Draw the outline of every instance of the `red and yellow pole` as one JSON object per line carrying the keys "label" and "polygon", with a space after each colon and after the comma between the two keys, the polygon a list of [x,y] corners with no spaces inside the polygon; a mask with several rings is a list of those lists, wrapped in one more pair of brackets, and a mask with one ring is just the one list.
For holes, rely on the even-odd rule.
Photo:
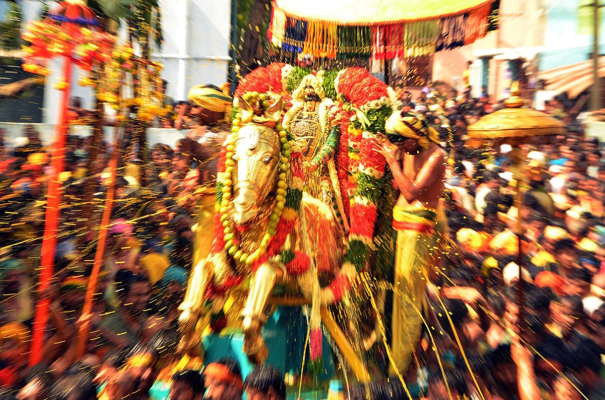
{"label": "red and yellow pole", "polygon": [[[38,294],[44,291],[51,285],[60,216],[61,191],[59,175],[63,170],[66,139],[68,131],[67,114],[69,102],[73,66],[71,58],[66,56],[63,59],[63,76],[67,85],[62,93],[59,110],[60,114],[58,123],[56,127],[55,140],[52,146],[51,163],[52,171],[49,179],[47,197],[47,203],[45,215],[45,226],[42,243],[40,271],[38,289]],[[31,350],[29,364],[33,366],[42,361],[42,351],[50,303],[50,299],[40,299],[37,303],[33,326]]]}
{"label": "red and yellow pole", "polygon": [[[115,193],[115,181],[120,154],[118,134],[119,128],[116,126],[114,141],[113,151],[109,166],[110,176],[107,185],[107,193],[102,218],[94,262],[89,281],[82,313],[82,316],[87,317],[91,312],[99,274],[102,267],[108,229],[112,212]],[[80,358],[85,355],[90,325],[85,323],[81,325],[78,334],[78,338],[77,357]]]}

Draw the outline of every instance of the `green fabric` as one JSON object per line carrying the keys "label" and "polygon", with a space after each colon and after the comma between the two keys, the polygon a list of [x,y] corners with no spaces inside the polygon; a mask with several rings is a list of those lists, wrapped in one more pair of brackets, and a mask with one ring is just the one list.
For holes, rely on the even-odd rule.
{"label": "green fabric", "polygon": [[1,261],[0,262],[0,280],[3,280],[10,272],[22,270],[26,270],[26,264],[20,260],[11,258]]}
{"label": "green fabric", "polygon": [[402,212],[424,218],[434,222],[437,218],[437,213],[433,211],[426,209],[417,210],[413,211],[409,210],[405,210],[401,209],[403,211]]}
{"label": "green fabric", "polygon": [[311,162],[318,165],[322,165],[334,155],[337,147],[338,147],[339,135],[339,130],[337,127],[333,127],[329,135],[328,136],[324,145],[317,155]]}

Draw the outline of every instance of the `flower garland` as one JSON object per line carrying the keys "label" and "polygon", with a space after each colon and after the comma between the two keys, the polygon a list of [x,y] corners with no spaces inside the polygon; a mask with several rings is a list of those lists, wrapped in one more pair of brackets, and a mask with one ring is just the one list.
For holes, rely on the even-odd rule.
{"label": "flower garland", "polygon": [[249,74],[241,81],[236,90],[234,98],[241,98],[244,94],[251,93],[267,93],[271,91],[271,87],[270,84],[271,80],[271,76],[268,71],[264,68],[256,68],[253,72]]}
{"label": "flower garland", "polygon": [[[216,204],[217,214],[215,218],[216,237],[210,254],[217,254],[224,251],[233,261],[249,265],[253,272],[261,265],[270,259],[281,256],[287,269],[291,269],[294,275],[304,273],[308,268],[308,264],[298,252],[290,256],[282,255],[282,248],[298,217],[302,199],[303,180],[302,153],[292,140],[291,135],[279,124],[275,127],[280,137],[281,151],[279,180],[277,184],[276,205],[269,218],[269,224],[267,231],[261,239],[260,247],[252,254],[245,253],[239,247],[234,228],[229,220],[229,215],[233,193],[233,186],[232,174],[235,163],[233,157],[235,148],[234,144],[241,126],[248,121],[240,121],[240,115],[236,113],[231,135],[224,144],[219,156]],[[268,74],[264,68],[259,68],[246,77],[236,92],[251,102],[259,101],[262,107],[263,100],[272,97],[270,92],[263,93],[262,89],[268,86],[267,81],[261,79]],[[238,285],[238,280],[231,280],[224,289]]]}
{"label": "flower garland", "polygon": [[[348,104],[342,106],[341,115],[349,115],[349,120],[341,117],[341,143],[337,159],[341,183],[344,179],[348,169],[351,173],[347,193],[350,199],[349,218],[351,227],[348,245],[341,273],[326,289],[322,290],[322,303],[331,304],[338,301],[347,293],[358,273],[366,268],[370,252],[373,247],[374,235],[378,213],[378,204],[384,183],[383,179],[386,168],[386,160],[374,151],[371,140],[377,132],[383,131],[385,119],[392,113],[386,85],[370,74],[366,69],[354,67],[340,72],[335,80],[336,90]],[[352,111],[353,107],[364,107],[373,115],[364,116],[365,121],[360,121]],[[345,144],[347,152],[343,152]]]}
{"label": "flower garland", "polygon": [[[171,107],[163,105],[164,98],[160,89],[163,83],[161,78],[162,64],[139,59],[135,56],[134,51],[130,45],[121,45],[114,48],[111,57],[111,62],[107,63],[106,67],[96,82],[86,76],[79,79],[80,86],[96,86],[98,93],[98,99],[109,104],[115,110],[132,106],[137,106],[137,117],[146,122],[151,122],[155,116],[163,116],[172,111]],[[120,93],[125,84],[124,79],[125,74],[131,74],[134,86],[138,88],[138,96],[134,98],[122,99]]]}
{"label": "flower garland", "polygon": [[[27,72],[45,76],[51,74],[46,65],[47,60],[60,56],[69,57],[81,70],[90,71],[95,63],[103,63],[110,59],[111,49],[115,42],[115,36],[102,32],[95,31],[81,26],[71,26],[72,34],[68,34],[63,26],[54,22],[44,21],[30,22],[22,36],[24,41],[31,43],[31,46],[22,46],[25,54],[23,68]],[[67,87],[67,83],[60,79],[55,85],[56,89],[64,91]]]}
{"label": "flower garland", "polygon": [[312,72],[309,68],[301,67],[297,66],[292,69],[289,75],[287,83],[286,89],[289,93],[293,93],[300,85],[301,82],[304,77],[312,73]]}

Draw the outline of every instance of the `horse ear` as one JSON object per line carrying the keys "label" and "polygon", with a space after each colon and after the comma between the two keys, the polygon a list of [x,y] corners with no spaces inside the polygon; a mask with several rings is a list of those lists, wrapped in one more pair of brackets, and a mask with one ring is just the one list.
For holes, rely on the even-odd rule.
{"label": "horse ear", "polygon": [[243,124],[247,123],[251,121],[254,114],[254,111],[252,107],[247,101],[242,98],[239,98],[239,112],[241,117],[241,121]]}
{"label": "horse ear", "polygon": [[269,120],[277,122],[280,121],[283,107],[283,99],[280,95],[278,99],[278,100],[265,111],[265,117]]}

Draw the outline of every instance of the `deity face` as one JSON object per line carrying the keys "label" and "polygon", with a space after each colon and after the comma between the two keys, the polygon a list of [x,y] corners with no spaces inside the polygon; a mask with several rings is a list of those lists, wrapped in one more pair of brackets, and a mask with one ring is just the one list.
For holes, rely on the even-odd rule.
{"label": "deity face", "polygon": [[320,102],[321,100],[312,86],[306,86],[305,89],[304,93],[305,97],[305,103],[304,108],[306,112],[311,112],[315,111],[316,108],[316,104]]}

